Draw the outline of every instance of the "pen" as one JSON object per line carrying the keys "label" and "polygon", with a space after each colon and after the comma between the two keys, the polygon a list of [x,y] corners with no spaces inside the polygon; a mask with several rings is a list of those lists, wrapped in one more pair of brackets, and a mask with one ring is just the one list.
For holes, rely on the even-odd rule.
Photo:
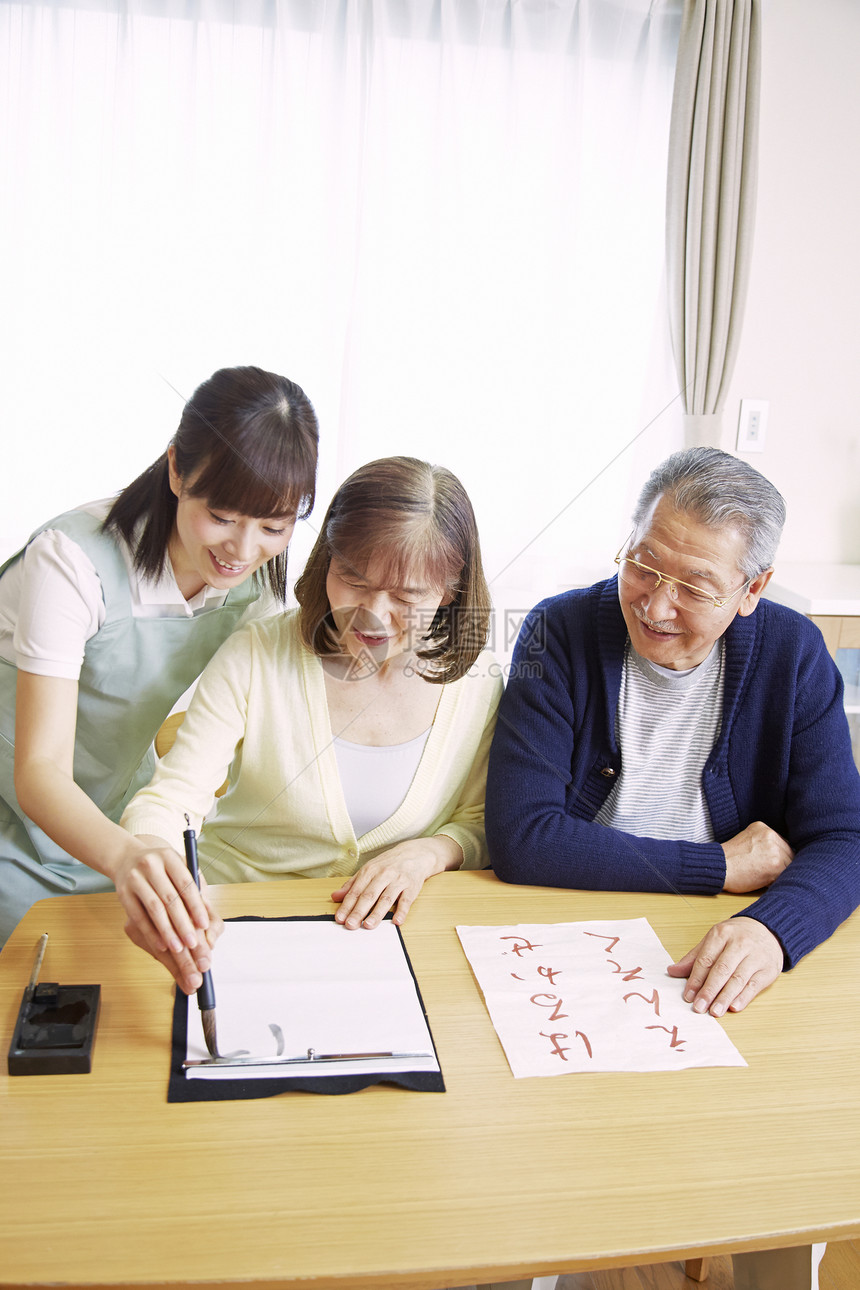
{"label": "pen", "polygon": [[[214,1059],[218,1057],[215,1011],[215,995],[210,971],[202,973],[202,982],[197,992],[197,998],[207,1050]],[[195,831],[191,826],[189,817],[186,813],[185,818],[188,827],[183,833],[187,866],[198,889],[200,885]]]}
{"label": "pen", "polygon": [[38,944],[36,956],[26,991],[25,996],[28,1002],[32,1000],[38,979],[44,957],[47,944],[49,938],[47,933],[43,933]]}

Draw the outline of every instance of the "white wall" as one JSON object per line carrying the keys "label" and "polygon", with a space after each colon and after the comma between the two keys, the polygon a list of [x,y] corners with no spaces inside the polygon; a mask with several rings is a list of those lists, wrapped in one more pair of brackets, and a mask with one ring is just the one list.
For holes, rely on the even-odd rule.
{"label": "white wall", "polygon": [[860,169],[857,162],[860,133],[860,91],[856,72],[860,50],[860,4],[853,0],[766,0],[763,16],[762,96],[759,193],[751,280],[741,347],[723,418],[723,447],[734,450],[741,397],[769,399],[770,409],[765,451],[744,458],[772,480],[787,500],[788,519],[779,557],[783,561],[860,562],[860,416],[857,399],[860,358]]}

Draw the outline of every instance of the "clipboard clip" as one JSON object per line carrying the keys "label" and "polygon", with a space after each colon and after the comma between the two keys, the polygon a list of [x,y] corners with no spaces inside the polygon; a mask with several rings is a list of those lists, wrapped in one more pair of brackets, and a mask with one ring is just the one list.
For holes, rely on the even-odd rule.
{"label": "clipboard clip", "polygon": [[319,1064],[335,1062],[350,1062],[428,1058],[435,1058],[435,1053],[428,1051],[390,1051],[351,1053],[332,1053],[320,1054],[313,1048],[308,1048],[305,1055],[285,1057],[281,1056],[269,1057],[240,1056],[210,1057],[203,1059],[187,1059],[182,1062],[182,1069],[215,1067],[277,1066],[295,1064]]}

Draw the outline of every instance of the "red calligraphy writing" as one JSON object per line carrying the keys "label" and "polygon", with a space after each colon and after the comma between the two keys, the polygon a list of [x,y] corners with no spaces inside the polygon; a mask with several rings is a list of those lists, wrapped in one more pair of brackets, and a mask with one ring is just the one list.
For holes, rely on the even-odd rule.
{"label": "red calligraphy writing", "polygon": [[570,1048],[561,1046],[558,1041],[570,1037],[565,1033],[555,1032],[547,1035],[546,1032],[538,1032],[544,1037],[550,1040],[553,1044],[553,1049],[550,1055],[558,1055],[563,1061],[567,1061],[565,1054]]}
{"label": "red calligraphy writing", "polygon": [[584,932],[583,934],[591,937],[608,940],[610,944],[604,948],[607,953],[611,952],[620,939],[620,936],[611,937],[596,933]]}
{"label": "red calligraphy writing", "polygon": [[[568,1059],[563,1055],[571,1049],[558,1044],[558,1040],[570,1038],[566,1033],[555,1032],[548,1034],[545,1032],[538,1032],[544,1037],[550,1040],[554,1046],[550,1055],[558,1055],[565,1063]],[[582,1040],[588,1054],[589,1058],[593,1058],[592,1048],[589,1039],[584,1033],[577,1030],[574,1035]]]}
{"label": "red calligraphy writing", "polygon": [[658,992],[655,987],[649,1000],[646,996],[638,992],[632,992],[623,996],[625,1002],[632,997],[639,997],[649,1004],[653,1004],[656,1015],[660,1016],[659,1003],[659,997]]}
{"label": "red calligraphy writing", "polygon": [[681,1049],[686,1041],[678,1037],[678,1033],[677,1026],[673,1026],[671,1033],[667,1027],[653,1025],[645,1027],[647,1029],[660,1029],[666,1031],[667,1034],[670,1034],[670,1047]]}
{"label": "red calligraphy writing", "polygon": [[641,967],[637,967],[632,969],[624,969],[614,960],[609,960],[614,967],[616,974],[622,974],[625,981],[641,979]]}
{"label": "red calligraphy writing", "polygon": [[517,941],[521,943],[511,946],[514,955],[515,953],[519,958],[524,950],[532,951],[543,946],[530,943],[526,937],[520,936],[504,936],[499,939]]}
{"label": "red calligraphy writing", "polygon": [[[563,1000],[554,994],[544,993],[539,993],[530,997],[530,1002],[541,1007],[554,1009],[550,1015],[550,1020],[555,1020],[562,1019],[570,1015],[559,1012],[559,1008],[563,1005]],[[539,1002],[542,1000],[548,1000],[548,1002]]]}

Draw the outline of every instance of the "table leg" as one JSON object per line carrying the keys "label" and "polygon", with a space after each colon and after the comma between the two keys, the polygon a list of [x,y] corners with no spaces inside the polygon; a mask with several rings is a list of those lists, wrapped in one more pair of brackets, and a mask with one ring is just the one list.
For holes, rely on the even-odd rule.
{"label": "table leg", "polygon": [[533,1281],[531,1277],[527,1279],[489,1283],[476,1287],[476,1290],[533,1290]]}
{"label": "table leg", "polygon": [[708,1275],[708,1258],[692,1258],[685,1261],[685,1275],[689,1278],[697,1282],[702,1282],[706,1280]]}
{"label": "table leg", "polygon": [[783,1249],[757,1251],[732,1255],[735,1290],[818,1290],[818,1267],[824,1247],[808,1245]]}
{"label": "table leg", "polygon": [[533,1278],[528,1279],[489,1283],[476,1288],[476,1290],[533,1290]]}

